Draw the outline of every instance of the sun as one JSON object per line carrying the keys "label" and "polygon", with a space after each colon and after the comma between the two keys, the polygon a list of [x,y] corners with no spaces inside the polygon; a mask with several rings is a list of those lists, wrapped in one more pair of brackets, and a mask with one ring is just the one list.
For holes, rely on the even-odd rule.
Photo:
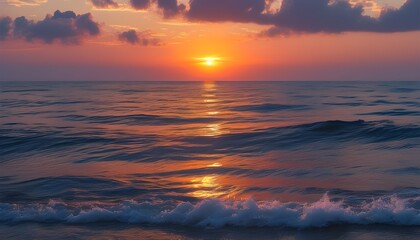
{"label": "sun", "polygon": [[213,66],[215,64],[215,60],[212,58],[209,58],[205,59],[205,64],[208,66]]}
{"label": "sun", "polygon": [[217,57],[204,57],[200,58],[197,58],[198,63],[205,66],[209,67],[213,67],[218,65],[221,61],[221,58]]}

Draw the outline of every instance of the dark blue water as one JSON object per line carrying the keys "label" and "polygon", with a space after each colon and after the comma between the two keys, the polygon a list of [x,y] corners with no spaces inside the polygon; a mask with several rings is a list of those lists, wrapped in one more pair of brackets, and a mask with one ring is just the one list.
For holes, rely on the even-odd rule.
{"label": "dark blue water", "polygon": [[0,231],[10,238],[26,238],[33,236],[40,238],[61,239],[60,231],[71,235],[80,232],[79,238],[129,238],[139,234],[153,238],[217,238],[244,239],[264,233],[266,238],[307,238],[311,236],[329,238],[412,238],[419,235],[420,215],[420,83],[412,82],[196,82],[192,83],[94,82],[22,82],[18,83],[0,83]]}

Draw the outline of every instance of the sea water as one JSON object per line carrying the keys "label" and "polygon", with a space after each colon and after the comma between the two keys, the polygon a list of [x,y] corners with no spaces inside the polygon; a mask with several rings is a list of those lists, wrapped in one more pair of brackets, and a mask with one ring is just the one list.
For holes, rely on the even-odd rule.
{"label": "sea water", "polygon": [[341,238],[376,239],[415,238],[420,236],[420,83],[412,82],[117,82],[0,82],[0,232],[4,238],[31,239],[234,239],[334,239]]}

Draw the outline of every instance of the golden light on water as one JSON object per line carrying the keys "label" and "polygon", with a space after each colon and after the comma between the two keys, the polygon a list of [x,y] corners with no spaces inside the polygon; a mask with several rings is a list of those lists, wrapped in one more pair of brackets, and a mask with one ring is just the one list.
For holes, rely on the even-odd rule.
{"label": "golden light on water", "polygon": [[[219,100],[217,96],[217,87],[215,82],[208,81],[203,83],[203,87],[202,100],[204,104],[204,111],[203,115],[206,117],[216,117],[220,114],[219,107]],[[223,126],[223,122],[213,122],[203,126],[202,131],[200,131],[200,135],[204,136],[208,136],[215,137],[228,132]]]}
{"label": "golden light on water", "polygon": [[221,187],[217,182],[217,176],[213,175],[209,175],[211,176],[205,176],[201,178],[196,178],[190,181],[193,183],[193,187],[197,189],[197,190],[191,193],[194,197],[201,198],[214,198],[219,197],[226,194],[227,193],[222,190],[221,191]]}
{"label": "golden light on water", "polygon": [[210,111],[206,113],[209,115],[217,115],[220,113],[217,111]]}
{"label": "golden light on water", "polygon": [[217,162],[209,165],[206,166],[216,168],[218,167],[222,167],[222,164]]}

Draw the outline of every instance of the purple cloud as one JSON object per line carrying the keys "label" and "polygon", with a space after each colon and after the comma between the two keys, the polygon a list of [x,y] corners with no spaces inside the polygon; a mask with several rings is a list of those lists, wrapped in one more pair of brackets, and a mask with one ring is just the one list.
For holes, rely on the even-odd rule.
{"label": "purple cloud", "polygon": [[190,8],[186,15],[189,19],[201,21],[220,22],[224,21],[241,22],[261,22],[263,17],[265,17],[263,13],[267,6],[266,0],[225,0],[221,1],[195,0],[190,0]]}
{"label": "purple cloud", "polygon": [[130,3],[133,8],[139,10],[143,10],[149,8],[151,4],[151,0],[130,0]]}
{"label": "purple cloud", "polygon": [[30,42],[37,40],[50,44],[56,42],[60,42],[64,44],[80,44],[84,38],[99,35],[100,31],[99,24],[93,20],[92,15],[89,13],[78,15],[71,11],[61,12],[58,10],[52,15],[47,15],[42,21],[31,21],[27,19],[24,16],[16,18],[13,25],[13,34],[16,39],[23,39]]}
{"label": "purple cloud", "polygon": [[167,18],[173,17],[185,11],[186,7],[184,4],[178,4],[177,0],[157,0],[157,4],[158,8],[162,10],[163,12],[164,17]]}
{"label": "purple cloud", "polygon": [[100,8],[117,8],[119,7],[118,3],[114,2],[116,1],[110,0],[91,0],[92,3],[95,7]]}
{"label": "purple cloud", "polygon": [[375,18],[365,15],[363,6],[350,4],[349,0],[283,0],[281,7],[277,12],[268,11],[273,1],[261,0],[190,0],[188,9],[176,0],[148,0],[148,7],[152,2],[157,2],[159,8],[163,10],[164,17],[172,17],[182,13],[185,18],[192,21],[223,22],[235,22],[254,23],[264,25],[269,25],[273,26],[261,35],[272,36],[279,34],[308,33],[326,32],[330,33],[353,32],[399,32],[420,30],[420,0],[407,0],[401,8],[397,9],[393,9],[383,10],[379,18]]}
{"label": "purple cloud", "polygon": [[9,36],[12,29],[12,19],[9,17],[0,17],[0,41],[6,40]]}
{"label": "purple cloud", "polygon": [[118,35],[119,40],[133,45],[150,46],[156,46],[160,45],[160,41],[159,40],[155,38],[151,38],[145,33],[139,33],[135,30],[129,30],[124,32],[123,32]]}

